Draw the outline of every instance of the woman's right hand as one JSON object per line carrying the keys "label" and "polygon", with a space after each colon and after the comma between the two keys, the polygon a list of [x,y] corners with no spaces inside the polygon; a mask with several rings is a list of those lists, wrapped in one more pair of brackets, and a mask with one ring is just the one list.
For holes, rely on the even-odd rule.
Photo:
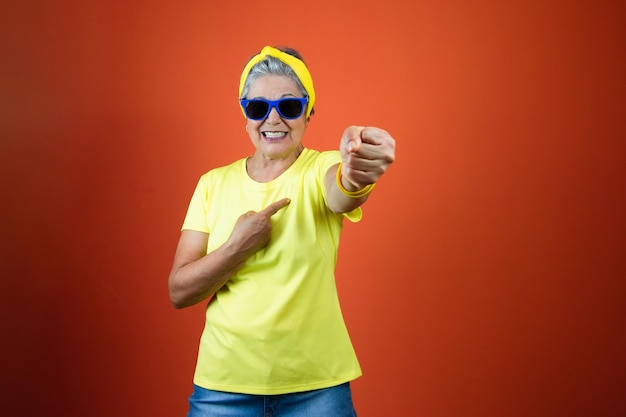
{"label": "woman's right hand", "polygon": [[271,236],[271,217],[291,202],[287,197],[271,204],[259,212],[249,211],[239,217],[228,240],[221,246],[207,254],[208,234],[190,230],[184,230],[181,234],[168,281],[170,298],[173,306],[177,308],[182,308],[196,304],[210,297],[240,269],[249,257],[268,244]]}
{"label": "woman's right hand", "polygon": [[269,243],[271,232],[271,217],[281,209],[287,206],[291,202],[287,197],[271,204],[264,209],[258,212],[250,211],[244,214],[239,217],[229,238],[226,244],[233,246],[244,254],[247,254],[246,259],[253,254],[264,247]]}

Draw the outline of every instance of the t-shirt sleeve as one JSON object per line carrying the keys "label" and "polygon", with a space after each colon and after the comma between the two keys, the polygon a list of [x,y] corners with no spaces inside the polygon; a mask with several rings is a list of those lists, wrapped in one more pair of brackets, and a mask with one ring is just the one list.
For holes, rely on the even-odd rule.
{"label": "t-shirt sleeve", "polygon": [[189,204],[185,219],[182,226],[182,230],[192,230],[206,233],[210,233],[210,231],[206,220],[208,207],[207,204],[208,199],[207,198],[208,189],[203,177],[198,182]]}

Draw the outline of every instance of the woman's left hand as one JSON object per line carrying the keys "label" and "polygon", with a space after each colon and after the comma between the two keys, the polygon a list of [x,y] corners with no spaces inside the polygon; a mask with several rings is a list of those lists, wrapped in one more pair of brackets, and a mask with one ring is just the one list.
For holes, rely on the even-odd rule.
{"label": "woman's left hand", "polygon": [[395,141],[388,132],[382,129],[374,127],[369,127],[351,126],[345,130],[340,143],[340,151],[342,162],[342,170],[341,174],[343,178],[357,189],[361,189],[367,185],[376,183],[395,159]]}

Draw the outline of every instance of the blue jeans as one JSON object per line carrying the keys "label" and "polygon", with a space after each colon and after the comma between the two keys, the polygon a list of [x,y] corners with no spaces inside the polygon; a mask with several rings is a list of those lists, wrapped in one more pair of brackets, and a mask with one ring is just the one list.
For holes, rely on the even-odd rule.
{"label": "blue jeans", "polygon": [[256,395],[232,393],[208,390],[194,384],[194,391],[189,399],[190,409],[187,417],[357,417],[353,404],[349,382],[338,386],[316,390],[296,393],[273,395]]}

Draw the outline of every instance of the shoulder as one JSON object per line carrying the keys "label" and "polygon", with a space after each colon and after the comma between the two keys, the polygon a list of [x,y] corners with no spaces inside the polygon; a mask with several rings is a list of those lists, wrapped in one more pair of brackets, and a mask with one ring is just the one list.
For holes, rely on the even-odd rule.
{"label": "shoulder", "polygon": [[339,150],[321,151],[305,148],[301,155],[305,164],[309,166],[316,166],[322,169],[327,168],[341,161]]}

